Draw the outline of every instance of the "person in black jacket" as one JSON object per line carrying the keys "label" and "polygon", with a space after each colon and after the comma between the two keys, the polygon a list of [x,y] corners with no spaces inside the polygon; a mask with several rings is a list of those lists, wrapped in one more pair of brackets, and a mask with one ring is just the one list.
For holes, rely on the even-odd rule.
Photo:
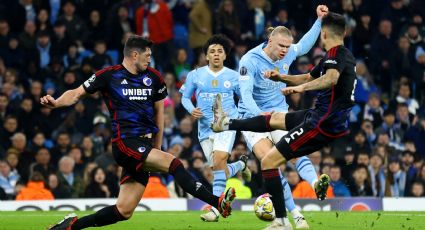
{"label": "person in black jacket", "polygon": [[90,182],[88,186],[87,186],[85,190],[84,197],[89,198],[106,198],[110,197],[111,193],[106,183],[106,175],[103,169],[99,167],[95,167],[90,174]]}

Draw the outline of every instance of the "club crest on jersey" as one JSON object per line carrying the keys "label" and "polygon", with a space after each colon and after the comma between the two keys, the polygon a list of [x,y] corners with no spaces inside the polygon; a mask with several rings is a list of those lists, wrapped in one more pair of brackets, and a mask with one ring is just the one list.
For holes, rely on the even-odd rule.
{"label": "club crest on jersey", "polygon": [[148,77],[144,77],[143,80],[144,85],[149,87],[150,85],[151,87],[152,82],[152,81],[153,80]]}
{"label": "club crest on jersey", "polygon": [[141,154],[142,153],[146,151],[146,148],[142,146],[143,147],[139,147],[138,150]]}
{"label": "club crest on jersey", "polygon": [[289,65],[286,63],[284,63],[283,66],[283,70],[286,71],[289,69]]}
{"label": "club crest on jersey", "polygon": [[244,76],[245,75],[247,74],[247,68],[243,66],[240,68],[240,75]]}
{"label": "club crest on jersey", "polygon": [[226,88],[230,88],[231,86],[231,82],[226,80],[224,83],[224,87]]}

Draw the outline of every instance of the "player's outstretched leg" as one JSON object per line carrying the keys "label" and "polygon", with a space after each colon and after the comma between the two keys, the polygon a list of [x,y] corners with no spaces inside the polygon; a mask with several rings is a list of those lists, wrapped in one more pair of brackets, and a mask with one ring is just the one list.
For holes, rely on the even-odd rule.
{"label": "player's outstretched leg", "polygon": [[283,198],[283,188],[279,171],[278,167],[285,162],[284,158],[278,150],[274,146],[266,155],[261,161],[262,174],[265,182],[266,191],[271,195],[271,199],[273,203],[275,209],[276,215],[276,219],[267,227],[264,229],[282,229],[287,230],[292,229],[292,225],[288,222],[287,216],[284,199]]}
{"label": "player's outstretched leg", "polygon": [[295,224],[297,230],[298,229],[309,229],[309,226],[306,220],[299,210],[296,208],[293,197],[291,191],[291,189],[285,177],[280,173],[281,180],[283,188],[284,194],[284,202],[286,207],[291,214]]}
{"label": "player's outstretched leg", "polygon": [[[216,151],[213,156],[214,160],[214,167],[213,175],[214,173],[213,190],[213,194],[216,196],[221,196],[225,189],[226,185],[227,178],[234,177],[232,176],[236,175],[240,170],[244,179],[249,182],[251,179],[251,172],[247,166],[247,162],[248,158],[246,155],[241,155],[238,161],[230,164],[227,164],[228,153],[220,151]],[[217,222],[219,219],[219,213],[217,209],[211,206],[211,209],[206,213],[200,215],[201,220],[208,222]],[[218,169],[227,168],[227,170],[215,170]]]}
{"label": "player's outstretched leg", "polygon": [[183,166],[180,160],[176,158],[172,155],[166,152],[161,151],[157,149],[152,149],[147,158],[143,170],[150,171],[154,171],[167,172],[174,176],[174,178],[181,187],[185,191],[197,198],[205,202],[218,209],[220,213],[224,218],[228,217],[231,213],[231,205],[235,197],[235,192],[234,188],[229,188],[227,192],[220,197],[214,195],[200,182],[195,180],[192,176]]}

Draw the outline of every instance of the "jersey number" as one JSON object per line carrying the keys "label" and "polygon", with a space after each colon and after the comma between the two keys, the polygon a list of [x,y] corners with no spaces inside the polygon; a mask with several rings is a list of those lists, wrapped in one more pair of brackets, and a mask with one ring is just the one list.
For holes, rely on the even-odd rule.
{"label": "jersey number", "polygon": [[290,136],[290,138],[286,137],[285,138],[286,142],[289,143],[290,141],[295,139],[295,136],[300,136],[302,135],[304,131],[303,128],[300,128],[300,130],[292,132],[289,136]]}
{"label": "jersey number", "polygon": [[351,99],[354,103],[355,99],[354,95],[357,82],[357,79],[354,80],[353,89],[351,95]]}

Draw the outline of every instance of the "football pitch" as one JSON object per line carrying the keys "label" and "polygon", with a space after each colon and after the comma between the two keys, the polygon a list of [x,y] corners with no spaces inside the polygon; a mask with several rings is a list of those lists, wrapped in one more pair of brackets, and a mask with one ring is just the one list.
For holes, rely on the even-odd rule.
{"label": "football pitch", "polygon": [[[268,223],[256,218],[253,212],[247,212],[235,211],[229,218],[225,219],[221,218],[219,222],[211,223],[200,222],[199,215],[203,212],[192,211],[172,212],[168,212],[148,211],[150,212],[136,212],[130,220],[102,228],[112,230],[124,229],[128,230],[133,229],[156,230],[171,229],[228,229],[263,229]],[[395,229],[416,230],[425,229],[425,212],[374,212],[370,211],[364,212],[334,212],[303,212],[310,226],[310,229],[340,229],[344,230],[375,229]],[[0,212],[0,230],[15,230],[46,229],[47,226],[60,220],[69,212],[50,211],[48,212]],[[91,212],[75,212],[80,216],[87,214]]]}

